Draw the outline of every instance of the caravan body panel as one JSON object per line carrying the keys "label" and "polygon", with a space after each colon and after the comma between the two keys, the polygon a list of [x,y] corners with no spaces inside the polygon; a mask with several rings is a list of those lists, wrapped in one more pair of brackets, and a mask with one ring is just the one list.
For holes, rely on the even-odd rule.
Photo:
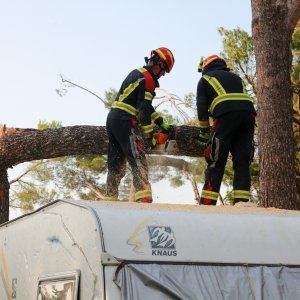
{"label": "caravan body panel", "polygon": [[17,299],[28,300],[36,299],[38,291],[38,281],[41,276],[67,272],[76,270],[80,270],[80,291],[81,299],[102,299],[101,295],[103,287],[102,283],[103,281],[100,260],[99,229],[96,219],[88,208],[68,204],[64,202],[57,202],[52,205],[46,207],[32,214],[20,218],[1,227],[0,235],[1,255],[2,262],[1,267],[0,294],[2,299],[14,299],[13,296]]}
{"label": "caravan body panel", "polygon": [[106,251],[112,255],[123,260],[161,261],[176,262],[253,264],[300,265],[300,212],[275,209],[268,209],[248,207],[243,208],[231,207],[211,207],[188,205],[175,205],[123,203],[103,203],[103,205],[95,205],[94,209],[99,217],[104,234],[104,240]]}
{"label": "caravan body panel", "polygon": [[[58,278],[63,275],[66,287],[78,284],[79,299],[110,300],[121,299],[124,294],[124,286],[117,286],[114,281],[118,264],[122,262],[135,265],[149,263],[164,265],[170,264],[181,266],[227,265],[290,266],[300,266],[300,212],[271,209],[227,207],[209,207],[189,205],[142,204],[138,203],[73,201],[56,201],[36,211],[4,224],[0,228],[1,261],[0,298],[12,300],[16,299],[29,300],[36,299],[41,287],[46,288],[50,282],[39,283],[46,278]],[[127,279],[124,267],[122,272],[118,274],[118,280],[123,277],[126,284]]]}

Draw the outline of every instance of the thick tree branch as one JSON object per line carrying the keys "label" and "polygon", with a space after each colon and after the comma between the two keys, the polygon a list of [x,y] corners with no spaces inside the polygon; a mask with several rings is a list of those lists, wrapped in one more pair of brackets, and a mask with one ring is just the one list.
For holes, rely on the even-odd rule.
{"label": "thick tree branch", "polygon": [[92,193],[94,193],[99,200],[103,200],[104,198],[104,196],[99,189],[94,186],[88,179],[84,171],[84,178],[85,178],[83,182],[83,185],[87,187]]}
{"label": "thick tree branch", "polygon": [[[6,137],[0,139],[0,167],[5,168],[11,167],[20,163],[35,160],[46,159],[72,155],[93,154],[106,155],[108,140],[105,126],[72,126],[70,127],[64,127],[53,129],[40,130],[32,129],[22,129],[16,128],[14,133]],[[175,135],[179,149],[171,154],[181,156],[200,156],[203,151],[198,145],[197,142],[199,131],[198,127],[182,126],[178,126],[175,130]],[[150,154],[170,154],[161,150],[157,151],[153,150]]]}
{"label": "thick tree branch", "polygon": [[191,172],[192,168],[193,165],[185,160],[183,159],[173,157],[158,155],[154,155],[152,156],[148,156],[147,158],[147,162],[150,167],[153,166],[164,166],[173,167],[183,172]]}
{"label": "thick tree branch", "polygon": [[25,176],[32,171],[38,166],[42,165],[43,163],[44,165],[44,161],[41,162],[36,165],[35,166],[34,168],[29,168],[27,169],[23,172],[17,176],[17,177],[10,181],[9,182],[10,186],[11,185],[17,182],[18,182]]}
{"label": "thick tree branch", "polygon": [[195,198],[195,200],[199,203],[200,199],[200,195],[197,184],[196,182],[193,174],[191,174],[192,168],[193,165],[183,159],[174,158],[174,157],[163,156],[159,156],[155,155],[156,156],[151,156],[147,157],[147,161],[150,167],[151,166],[170,166],[175,168],[181,171],[191,183]]}

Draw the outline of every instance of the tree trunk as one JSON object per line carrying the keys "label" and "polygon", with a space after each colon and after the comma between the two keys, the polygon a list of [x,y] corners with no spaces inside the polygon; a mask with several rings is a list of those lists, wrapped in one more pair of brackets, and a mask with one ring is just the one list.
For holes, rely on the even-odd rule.
{"label": "tree trunk", "polygon": [[[108,140],[105,126],[80,126],[64,127],[56,129],[39,130],[32,129],[8,128],[4,125],[0,127],[0,168],[1,172],[0,193],[0,223],[8,221],[9,211],[9,184],[7,178],[7,169],[21,163],[36,160],[55,158],[65,156],[91,154],[106,155]],[[175,136],[177,143],[177,149],[171,153],[178,156],[202,156],[204,149],[199,148],[197,140],[199,133],[199,128],[187,126],[179,126],[175,128]],[[171,154],[162,149],[154,150],[150,154]]]}
{"label": "tree trunk", "polygon": [[258,80],[257,86],[258,110],[258,135],[260,170],[260,182],[259,193],[260,205],[264,207],[274,207],[288,209],[296,209],[296,189],[295,156],[292,123],[292,93],[290,77],[291,63],[290,45],[292,30],[289,24],[291,15],[286,1],[271,0],[266,2],[262,0],[252,0],[253,21],[252,26],[254,42]]}
{"label": "tree trunk", "polygon": [[1,224],[9,220],[9,187],[8,178],[7,169],[0,168],[0,224]]}
{"label": "tree trunk", "polygon": [[[72,126],[70,127],[64,127],[56,129],[39,130],[33,129],[15,129],[14,133],[4,138],[0,139],[0,166],[7,167],[11,167],[20,163],[36,160],[53,158],[72,155],[93,154],[106,155],[108,140],[105,126]],[[197,141],[199,133],[199,128],[187,126],[178,126],[175,130],[175,136],[178,148],[173,154],[177,156],[193,156],[198,157],[202,155],[204,150],[199,147]],[[153,150],[150,154],[169,154],[163,150]]]}

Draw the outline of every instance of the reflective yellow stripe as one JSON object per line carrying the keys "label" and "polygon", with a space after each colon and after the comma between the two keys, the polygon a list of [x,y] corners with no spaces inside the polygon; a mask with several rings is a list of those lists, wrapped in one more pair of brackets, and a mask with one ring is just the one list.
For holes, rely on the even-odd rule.
{"label": "reflective yellow stripe", "polygon": [[138,71],[141,71],[139,72],[143,73],[148,70],[145,68],[139,68]]}
{"label": "reflective yellow stripe", "polygon": [[135,116],[137,115],[137,110],[135,108],[128,104],[121,102],[115,101],[114,103],[113,101],[112,108],[117,108],[123,110],[132,115]]}
{"label": "reflective yellow stripe", "polygon": [[145,134],[149,133],[153,131],[153,128],[151,124],[150,125],[142,126],[141,126],[143,131]]}
{"label": "reflective yellow stripe", "polygon": [[153,95],[149,92],[146,91],[145,94],[145,100],[147,100],[152,101],[153,97]]}
{"label": "reflective yellow stripe", "polygon": [[246,94],[247,94],[247,91],[246,86],[243,80],[242,81],[243,89],[243,93]]}
{"label": "reflective yellow stripe", "polygon": [[218,198],[219,193],[214,192],[205,190],[202,190],[201,197],[201,198],[205,198],[213,200],[217,200]]}
{"label": "reflective yellow stripe", "polygon": [[209,60],[205,61],[205,65],[207,65],[213,61],[219,58],[217,55],[213,55]]}
{"label": "reflective yellow stripe", "polygon": [[246,94],[242,93],[230,93],[222,95],[216,97],[212,102],[209,110],[212,114],[216,106],[217,105],[221,102],[226,101],[248,101],[253,102],[250,96]]}
{"label": "reflective yellow stripe", "polygon": [[225,90],[219,82],[215,77],[211,77],[207,75],[204,75],[203,77],[214,89],[218,95],[226,94],[226,91]]}
{"label": "reflective yellow stripe", "polygon": [[135,198],[136,200],[139,199],[146,197],[152,197],[152,193],[150,189],[146,189],[146,190],[139,191],[135,193]]}
{"label": "reflective yellow stripe", "polygon": [[250,192],[245,190],[234,190],[234,198],[236,198],[249,199],[250,197]]}
{"label": "reflective yellow stripe", "polygon": [[136,82],[129,84],[128,87],[125,88],[123,92],[119,97],[118,101],[122,102],[125,99],[139,86],[139,83],[143,80],[145,79],[143,78],[139,78]]}
{"label": "reflective yellow stripe", "polygon": [[[167,59],[165,55],[161,50],[157,49],[158,50],[154,50],[161,55],[166,62],[167,60]],[[173,55],[168,51],[167,51],[169,54],[170,60],[171,58],[172,66],[174,64]]]}
{"label": "reflective yellow stripe", "polygon": [[165,55],[161,50],[157,49],[156,52],[158,52],[160,55],[160,57],[161,55],[166,62],[166,56]]}
{"label": "reflective yellow stripe", "polygon": [[209,125],[209,120],[205,121],[199,121],[200,128],[208,128],[210,124]]}
{"label": "reflective yellow stripe", "polygon": [[153,112],[151,115],[151,121],[154,122],[160,117],[160,114],[157,112]]}
{"label": "reflective yellow stripe", "polygon": [[207,75],[204,75],[203,78],[211,85],[218,95],[212,102],[209,110],[212,114],[217,104],[218,105],[220,102],[227,101],[233,101],[237,100],[242,101],[249,101],[253,102],[251,98],[247,93],[245,85],[243,81],[242,80],[243,89],[243,93],[227,93],[220,83],[215,77],[211,77]]}
{"label": "reflective yellow stripe", "polygon": [[110,201],[116,201],[119,199],[115,196],[104,196],[103,200]]}

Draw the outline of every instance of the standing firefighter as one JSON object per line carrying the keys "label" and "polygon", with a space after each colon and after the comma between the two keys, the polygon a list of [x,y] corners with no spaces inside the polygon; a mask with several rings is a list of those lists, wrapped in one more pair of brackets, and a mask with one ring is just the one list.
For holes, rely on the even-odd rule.
{"label": "standing firefighter", "polygon": [[174,58],[172,52],[164,46],[151,52],[150,58],[145,58],[146,65],[129,73],[123,82],[107,118],[106,128],[109,140],[108,153],[108,172],[106,186],[106,200],[118,200],[118,187],[125,174],[126,164],[126,159],[130,166],[133,178],[133,182],[135,189],[135,198],[136,202],[152,203],[152,198],[151,187],[148,178],[148,172],[147,163],[145,157],[145,149],[153,146],[153,130],[152,123],[162,128],[167,132],[170,127],[155,110],[152,105],[152,101],[155,95],[155,88],[159,87],[158,79],[171,71],[174,64]]}
{"label": "standing firefighter", "polygon": [[[246,91],[245,86],[241,78],[230,71],[224,59],[216,55],[212,55],[205,59],[201,58],[198,70],[202,75],[197,87],[197,105],[198,117],[200,124],[200,144],[205,147],[205,158],[208,164],[205,174],[205,183],[201,195],[200,204],[209,205],[216,205],[227,159],[230,151],[232,156],[234,173],[233,188],[234,204],[240,201],[246,202],[249,201],[251,180],[250,175],[250,164],[253,154],[253,141],[256,112],[252,100]],[[211,128],[209,122],[209,116],[213,117],[213,123]]]}

